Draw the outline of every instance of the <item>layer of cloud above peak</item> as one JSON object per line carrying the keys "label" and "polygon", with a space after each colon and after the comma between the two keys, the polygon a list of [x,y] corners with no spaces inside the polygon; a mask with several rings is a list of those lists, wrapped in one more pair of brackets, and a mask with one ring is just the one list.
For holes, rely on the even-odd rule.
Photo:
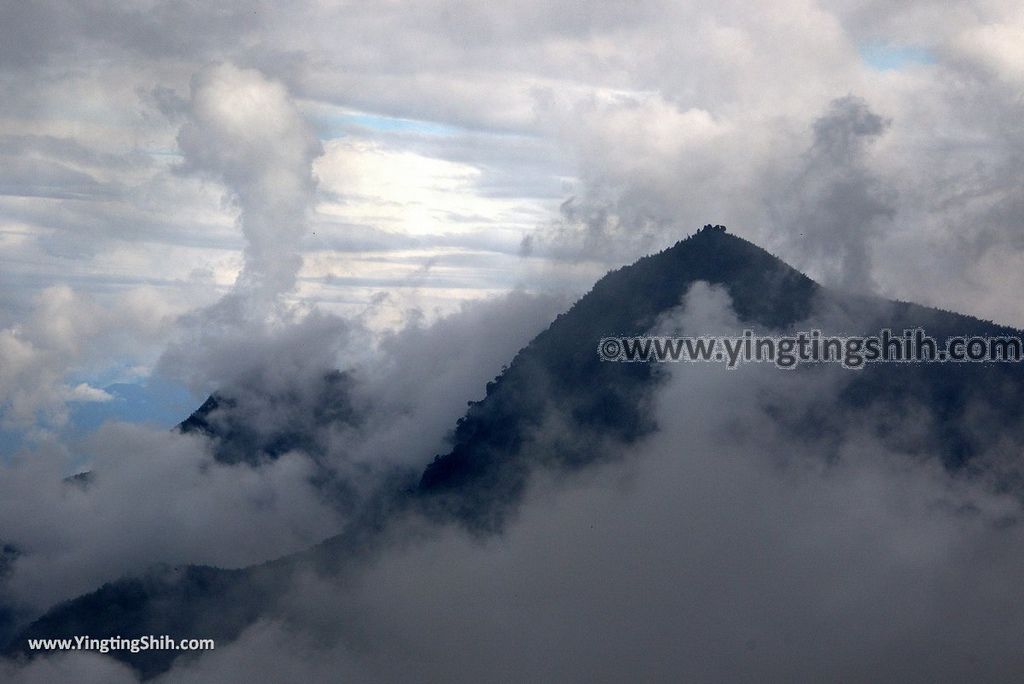
{"label": "layer of cloud above peak", "polygon": [[[805,251],[795,239],[828,208],[771,213],[815,142],[815,121],[830,115],[831,102],[853,97],[891,124],[857,168],[841,168],[892,192],[890,226],[854,225],[884,258],[871,261],[868,288],[919,299],[948,299],[984,315],[1020,322],[1022,313],[997,302],[1011,284],[984,274],[1017,266],[1015,179],[1020,71],[1012,37],[1022,29],[1014,3],[909,4],[880,10],[873,2],[790,2],[768,6],[647,2],[574,9],[540,1],[497,10],[440,1],[367,7],[330,3],[240,4],[178,11],[159,1],[145,12],[118,2],[88,9],[59,2],[5,10],[5,102],[1,214],[11,305],[23,304],[26,275],[49,284],[73,278],[85,288],[125,289],[146,282],[198,306],[206,289],[230,287],[239,277],[285,283],[295,274],[302,296],[353,312],[381,289],[394,289],[410,305],[432,307],[516,286],[580,289],[598,271],[588,260],[610,266],[673,241],[694,225],[718,221],[747,236],[789,245],[793,258]],[[400,179],[386,194],[344,175],[351,168],[372,173],[378,188]],[[943,283],[933,272],[963,274],[969,294]],[[432,257],[443,267],[410,285],[410,275]],[[183,165],[218,180],[213,186],[175,174]],[[318,188],[308,170],[321,146],[344,163],[315,160]],[[529,259],[521,259],[519,244],[536,231]],[[552,260],[574,264],[572,274],[544,266]],[[417,192],[399,193],[413,168]],[[563,217],[557,206],[572,198],[575,212]],[[875,205],[878,193],[850,200]],[[950,239],[970,249],[952,251]]]}

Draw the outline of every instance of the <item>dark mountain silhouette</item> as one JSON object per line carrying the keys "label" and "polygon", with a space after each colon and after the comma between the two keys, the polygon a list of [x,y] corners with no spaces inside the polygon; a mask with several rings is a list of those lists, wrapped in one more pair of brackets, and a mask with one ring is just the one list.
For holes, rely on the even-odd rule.
{"label": "dark mountain silhouette", "polygon": [[[485,398],[471,404],[452,432],[450,451],[437,456],[419,473],[398,473],[341,534],[306,552],[243,570],[206,568],[156,569],[141,578],[126,578],[56,607],[22,631],[7,647],[7,653],[26,655],[26,638],[88,634],[92,636],[158,634],[211,637],[225,645],[260,615],[274,615],[279,588],[297,568],[315,567],[325,574],[340,573],[384,545],[390,522],[407,514],[421,515],[440,524],[456,524],[478,535],[500,532],[517,505],[533,471],[542,468],[572,471],[609,456],[598,444],[633,441],[657,429],[649,409],[660,374],[649,364],[601,363],[596,352],[598,340],[606,335],[643,333],[674,308],[693,283],[703,280],[727,289],[739,320],[753,328],[791,330],[821,308],[842,312],[860,329],[841,331],[850,334],[923,327],[934,337],[957,334],[1020,334],[1014,330],[970,317],[906,303],[833,292],[819,285],[760,248],[711,225],[670,248],[607,274],[582,298],[526,346],[487,388]],[[898,412],[919,406],[935,418],[934,429],[910,436],[893,431],[884,420],[870,427],[886,444],[909,455],[937,454],[949,470],[970,473],[974,456],[1001,439],[1014,438],[1024,410],[1024,372],[1019,364],[880,364],[852,373],[840,394],[799,415],[771,396],[764,400],[781,427],[828,450],[829,439],[852,413],[872,409]],[[297,414],[294,422],[271,429],[245,422],[250,413],[226,395],[215,395],[180,426],[183,431],[202,432],[214,439],[218,458],[232,462],[270,457],[292,447],[317,451],[316,430],[335,421],[359,421],[346,395],[345,374],[328,374],[317,410]],[[176,655],[172,652],[129,653],[112,653],[149,676],[167,669]],[[979,432],[967,418],[982,413],[991,429]],[[551,416],[559,416],[559,430],[544,429]],[[815,367],[805,366],[793,372],[817,372]]]}
{"label": "dark mountain silhouette", "polygon": [[[333,424],[359,424],[359,415],[348,399],[352,382],[349,374],[335,370],[325,373],[317,386],[300,393],[296,391],[263,395],[255,402],[250,392],[233,393],[230,388],[212,395],[177,428],[184,433],[201,433],[213,439],[215,459],[227,463],[247,462],[254,465],[264,456],[273,459],[293,449],[319,456],[325,451],[321,432]],[[268,424],[264,416],[274,416],[274,422]]]}

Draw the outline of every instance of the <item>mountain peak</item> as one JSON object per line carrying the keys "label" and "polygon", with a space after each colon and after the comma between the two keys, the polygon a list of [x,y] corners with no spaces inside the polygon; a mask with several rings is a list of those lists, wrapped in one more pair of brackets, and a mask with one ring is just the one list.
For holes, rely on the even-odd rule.
{"label": "mountain peak", "polygon": [[[935,334],[1007,334],[1011,331],[964,316],[908,304],[847,296],[824,288],[757,246],[712,224],[663,251],[606,274],[592,289],[521,350],[456,424],[447,452],[437,455],[419,475],[390,482],[344,531],[306,552],[237,571],[198,567],[123,579],[55,608],[8,643],[7,652],[30,656],[28,636],[69,637],[85,632],[100,637],[128,632],[211,636],[228,643],[274,606],[283,578],[307,561],[329,570],[375,550],[396,511],[413,510],[482,534],[502,529],[519,503],[531,475],[541,469],[571,471],[615,455],[603,445],[635,441],[658,429],[652,418],[657,386],[667,374],[655,372],[651,363],[600,363],[596,347],[601,336],[646,334],[659,317],[676,307],[694,282],[705,281],[727,289],[736,315],[744,325],[762,329],[786,329],[807,324],[818,305],[844,308],[855,329],[836,332],[851,333],[923,327]],[[844,376],[839,391],[798,408],[786,392],[757,397],[776,429],[790,433],[827,458],[837,457],[842,445],[831,440],[854,420],[866,416],[933,415],[937,422],[910,433],[892,429],[891,420],[864,423],[867,436],[895,452],[942,459],[947,467],[958,468],[977,455],[1017,440],[1024,416],[1024,369],[1018,364],[895,364],[869,366]],[[185,428],[237,445],[252,443],[228,400],[213,398]],[[351,420],[345,399],[348,380],[339,374],[326,383],[315,401],[313,423]],[[148,676],[169,668],[177,653],[114,653]],[[308,434],[302,408],[293,426],[258,446],[267,452]],[[976,430],[978,415],[985,416],[986,431]],[[680,440],[681,458],[692,446]]]}
{"label": "mountain peak", "polygon": [[705,224],[697,233],[709,233],[713,234],[718,233],[726,233],[727,229],[726,226],[718,224],[713,225],[711,224]]}
{"label": "mountain peak", "polygon": [[[787,327],[808,316],[818,287],[813,281],[754,244],[726,233],[724,226],[710,224],[670,248],[608,273],[586,294],[519,353],[497,379],[488,384],[485,400],[473,403],[454,431],[452,451],[436,458],[423,473],[418,492],[437,502],[437,508],[472,527],[501,527],[506,504],[515,500],[525,481],[521,464],[530,439],[554,406],[563,412],[572,436],[545,457],[554,464],[571,467],[594,459],[587,434],[632,441],[656,428],[647,409],[654,374],[649,364],[603,364],[595,351],[599,340],[607,335],[644,334],[665,314],[678,306],[694,282],[705,281],[726,288],[740,320],[768,328]],[[476,494],[470,499],[463,495],[470,486]]]}

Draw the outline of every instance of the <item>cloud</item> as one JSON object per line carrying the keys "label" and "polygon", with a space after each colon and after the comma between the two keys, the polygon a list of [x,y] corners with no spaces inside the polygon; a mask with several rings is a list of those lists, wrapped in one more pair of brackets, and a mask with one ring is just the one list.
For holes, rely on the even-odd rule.
{"label": "cloud", "polygon": [[[562,300],[515,292],[488,301],[468,303],[458,312],[430,322],[414,316],[406,327],[375,341],[365,336],[360,357],[350,357],[344,368],[354,379],[339,399],[351,403],[359,419],[353,423],[311,421],[308,416],[342,408],[322,405],[322,372],[339,364],[328,341],[344,322],[315,312],[267,337],[234,340],[213,350],[223,354],[201,357],[223,367],[216,377],[239,403],[237,417],[251,429],[267,434],[300,426],[308,440],[270,458],[260,454],[240,464],[216,461],[206,438],[150,427],[109,423],[87,438],[68,443],[50,436],[0,466],[0,545],[17,549],[17,556],[0,578],[0,607],[13,608],[19,625],[55,604],[128,574],[139,573],[156,564],[205,564],[240,568],[304,549],[342,530],[367,502],[373,502],[395,471],[417,473],[434,455],[446,449],[446,437],[469,401],[481,398],[485,383],[566,304]],[[86,469],[89,476],[69,481],[65,476]],[[92,396],[95,390],[87,386],[78,393]]]}
{"label": "cloud", "polygon": [[[610,446],[620,457],[569,478],[539,473],[523,502],[521,514],[503,536],[482,542],[452,530],[389,550],[359,572],[356,579],[338,584],[308,576],[296,582],[284,620],[258,623],[235,644],[169,674],[166,681],[212,681],[239,667],[326,682],[334,672],[381,681],[403,681],[413,674],[431,681],[478,681],[496,676],[518,679],[737,679],[753,676],[794,680],[865,679],[1005,678],[1021,664],[1013,635],[1024,615],[1011,610],[1020,544],[1019,501],[978,481],[953,479],[935,462],[908,460],[853,426],[842,434],[839,460],[827,459],[814,443],[781,431],[764,404],[765,393],[784,397],[795,412],[841,390],[844,371],[810,378],[755,365],[730,371],[714,364],[673,367],[653,406],[662,430],[632,447]],[[677,317],[683,329],[723,331],[739,325],[721,291],[697,285]],[[912,415],[900,429],[914,429]]]}
{"label": "cloud", "polygon": [[[169,177],[166,155],[176,155],[180,118],[191,99],[190,77],[225,96],[235,74],[214,87],[210,62],[229,62],[239,74],[259,70],[265,83],[282,83],[301,111],[318,114],[343,111],[386,120],[403,116],[440,127],[446,135],[363,129],[359,135],[400,155],[415,152],[441,163],[470,163],[488,191],[550,197],[544,213],[527,205],[513,220],[539,229],[531,259],[502,263],[501,288],[528,280],[531,286],[560,287],[557,261],[585,258],[613,265],[670,243],[692,226],[716,221],[765,244],[775,237],[785,256],[819,269],[820,250],[800,248],[799,228],[769,218],[807,161],[800,156],[814,145],[813,125],[833,100],[854,94],[893,122],[863,160],[863,172],[893,195],[868,193],[866,211],[879,202],[894,213],[891,226],[873,232],[872,242],[885,246],[871,264],[878,290],[1018,321],[1021,315],[1003,296],[1005,279],[985,274],[1013,269],[1018,253],[1013,182],[1020,143],[1010,122],[1018,118],[1012,44],[1021,20],[1012,3],[970,3],[940,7],[919,1],[881,9],[875,2],[787,2],[768,11],[729,1],[712,7],[655,1],[576,12],[528,1],[501,13],[453,8],[439,0],[414,10],[307,4],[172,10],[163,2],[144,12],[118,4],[82,9],[58,1],[12,12],[9,22],[5,124],[15,133],[36,136],[18,163],[26,169],[12,185],[66,197],[107,198],[88,210],[80,200],[0,202],[0,211],[12,222],[90,232],[89,240],[50,234],[25,241],[17,252],[50,265],[62,254],[97,278],[117,271],[91,257],[113,241],[128,255],[144,252],[155,232],[167,244],[213,240],[231,250],[230,208],[214,209],[187,179]],[[878,71],[864,64],[858,48],[866,45],[919,46],[935,59],[921,68]],[[139,164],[131,174],[109,157],[83,169],[64,153],[49,158],[54,137],[125,160],[125,147]],[[343,288],[310,280],[302,295],[327,301],[367,301],[376,290],[356,280]],[[508,218],[492,203],[487,221],[478,222],[453,244],[478,245]],[[239,265],[205,250],[175,256],[213,267],[225,283],[236,279]],[[395,215],[393,200],[370,193],[358,215],[369,224]],[[464,283],[494,272],[482,253],[458,267]],[[343,239],[348,226],[314,215],[317,240]],[[351,261],[335,254],[316,263],[317,276],[345,272]],[[131,261],[132,273],[166,272],[170,264],[151,259]],[[196,164],[227,183],[219,151]],[[551,210],[570,195],[576,197],[574,214],[559,218]],[[579,292],[597,273],[572,274],[571,285]],[[532,228],[516,227],[514,240],[499,241],[507,252]],[[55,251],[38,256],[25,249],[40,240]],[[399,232],[388,251],[414,244]],[[929,273],[958,274],[956,287]],[[48,283],[65,273],[59,266],[45,271]],[[580,231],[598,239],[562,240]],[[309,151],[299,133],[292,149]],[[64,68],[69,64],[89,64],[88,72]],[[833,274],[835,264],[821,264],[822,274]],[[536,159],[525,173],[523,156]]]}
{"label": "cloud", "polygon": [[236,284],[237,291],[246,293],[258,301],[269,300],[292,289],[301,263],[297,245],[308,229],[307,213],[310,209],[315,187],[311,164],[324,151],[310,128],[289,98],[283,85],[271,81],[255,70],[243,70],[229,64],[219,64],[197,73],[192,79],[189,119],[179,132],[178,143],[184,155],[186,170],[209,174],[225,183],[239,208],[239,222],[246,239],[245,264]]}
{"label": "cloud", "polygon": [[[323,435],[332,468],[417,462],[441,448],[451,423],[499,367],[545,320],[547,305],[513,297],[446,320],[465,300],[511,289],[579,294],[604,270],[669,244],[703,223],[725,223],[830,283],[1024,324],[1020,175],[1021,16],[1014,2],[900,3],[789,0],[771,5],[643,2],[575,8],[531,0],[497,10],[434,1],[415,6],[312,3],[129,6],[45,2],[0,9],[0,127],[0,258],[0,403],[3,426],[33,431],[40,466],[12,465],[2,529],[26,548],[15,583],[19,600],[40,607],[53,597],[163,558],[245,562],[304,544],[338,521],[304,482],[313,471],[307,453],[293,453],[253,470],[211,462],[198,442],[116,426],[88,451],[97,464],[97,482],[81,491],[58,483],[80,463],[78,445],[54,443],[70,393],[97,399],[95,376],[127,362],[158,365],[202,391],[235,388],[271,428],[290,418],[259,395],[293,392],[298,414],[310,406],[316,377],[339,364],[357,371],[359,399],[380,408],[361,429]],[[641,665],[630,651],[643,639],[664,662],[699,677],[761,669],[779,676],[857,674],[874,679],[902,656],[955,674],[1001,676],[1019,622],[1011,606],[1017,527],[997,528],[1007,501],[922,468],[895,466],[882,446],[846,430],[842,466],[816,470],[812,445],[770,431],[751,395],[771,391],[777,375],[693,376],[706,407],[674,385],[663,397],[687,412],[625,462],[573,485],[538,483],[510,537],[482,546],[456,534],[387,556],[358,588],[324,591],[355,627],[327,643],[317,629],[268,622],[190,670],[214,677],[248,662],[272,672],[326,678],[329,671],[399,677],[418,667],[443,679],[459,672],[594,677]],[[931,63],[881,71],[863,63],[860,45],[921,45]],[[125,539],[120,499],[143,508],[135,540]],[[378,118],[331,128],[318,115],[341,110]],[[579,615],[590,625],[621,615],[589,641],[571,630]],[[483,655],[447,666],[433,655],[467,650]],[[507,656],[510,644],[536,652],[535,667]],[[508,588],[543,599],[516,612]],[[677,633],[700,645],[703,661],[678,650]],[[381,130],[395,116],[423,122],[414,130]],[[739,428],[748,421],[769,433],[751,444]],[[178,517],[194,542],[167,531]],[[471,349],[453,344],[465,335],[488,343]],[[269,526],[262,543],[245,520]],[[416,323],[410,305],[440,325]],[[37,675],[72,664],[36,664]],[[342,137],[320,146],[313,131]],[[925,431],[932,416],[902,426]],[[706,313],[727,325],[725,306]],[[114,529],[92,530],[89,515]],[[750,452],[783,466],[765,468]]]}
{"label": "cloud", "polygon": [[225,184],[230,199],[239,209],[238,223],[246,240],[242,267],[231,291],[215,303],[181,318],[179,332],[160,360],[161,369],[189,383],[198,392],[245,387],[273,395],[316,381],[338,366],[338,349],[345,343],[349,325],[341,319],[283,299],[294,291],[302,261],[298,246],[310,228],[309,219],[316,188],[312,163],[324,150],[282,84],[268,79],[258,71],[223,63],[210,66],[192,76],[187,121],[180,129],[176,140],[185,157],[181,170],[211,177]]}
{"label": "cloud", "polygon": [[[276,614],[254,624],[239,639],[195,660],[185,659],[158,681],[217,681],[263,677],[327,682],[341,676],[378,681],[477,681],[498,676],[516,680],[739,679],[754,677],[804,681],[841,678],[864,680],[1006,679],[1022,665],[1015,636],[1024,619],[1013,607],[1021,555],[1020,500],[980,479],[953,478],[934,460],[917,460],[895,452],[852,422],[839,434],[836,458],[815,443],[781,428],[764,399],[782,396],[796,413],[840,393],[849,371],[794,373],[756,364],[729,370],[717,364],[669,366],[652,408],[662,429],[633,445],[604,444],[614,457],[570,474],[538,470],[522,502],[520,514],[500,537],[470,537],[454,526],[432,531],[416,521],[392,531],[393,543],[336,578],[303,571],[294,575]],[[725,331],[739,324],[723,291],[698,284],[669,324],[683,329]],[[918,418],[908,413],[896,429],[915,430]]]}
{"label": "cloud", "polygon": [[112,400],[113,396],[104,390],[98,388],[92,387],[85,383],[80,383],[73,388],[69,388],[66,396],[68,400],[80,402],[107,402]]}
{"label": "cloud", "polygon": [[108,306],[103,306],[92,297],[78,293],[67,287],[50,287],[37,294],[30,318],[0,330],[0,422],[5,427],[46,429],[61,428],[67,417],[67,401],[103,400],[103,392],[82,382],[68,389],[65,378],[74,371],[82,372],[98,366],[103,367],[145,347],[167,334],[174,312],[144,289],[126,292]]}
{"label": "cloud", "polygon": [[[58,601],[71,598],[125,574],[140,571],[155,564],[207,563],[225,567],[248,565],[311,545],[335,531],[342,522],[333,508],[319,497],[310,481],[315,472],[310,461],[299,454],[286,455],[258,470],[247,465],[230,466],[214,463],[201,439],[154,428],[109,424],[78,446],[79,454],[69,453],[62,445],[50,443],[3,466],[3,502],[0,506],[0,539],[16,548],[19,554],[3,584],[4,599],[15,606],[19,615],[35,615]],[[82,484],[64,480],[68,465],[85,456],[90,475]]]}
{"label": "cloud", "polygon": [[128,668],[106,657],[96,654],[91,655],[74,654],[38,660],[24,667],[19,667],[10,663],[0,663],[0,673],[6,680],[20,684],[44,684],[48,682],[73,680],[85,684],[127,684],[139,681]]}
{"label": "cloud", "polygon": [[868,145],[884,133],[890,122],[873,112],[863,99],[847,95],[830,103],[828,111],[813,123],[814,140],[790,186],[769,202],[787,252],[800,255],[796,264],[828,285],[834,285],[848,291],[872,291],[876,288],[873,271],[873,248],[896,213],[896,195],[864,164]]}

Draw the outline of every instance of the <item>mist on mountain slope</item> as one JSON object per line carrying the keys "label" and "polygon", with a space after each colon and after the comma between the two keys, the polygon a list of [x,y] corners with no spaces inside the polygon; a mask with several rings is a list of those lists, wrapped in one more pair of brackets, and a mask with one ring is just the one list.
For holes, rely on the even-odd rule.
{"label": "mist on mountain slope", "polygon": [[[429,325],[415,322],[382,338],[363,337],[365,361],[349,369],[355,378],[348,400],[360,408],[360,425],[344,430],[324,425],[314,441],[321,450],[314,453],[295,448],[272,459],[265,456],[241,464],[217,461],[215,446],[200,436],[133,425],[108,424],[79,447],[91,474],[86,481],[65,481],[70,446],[56,442],[22,454],[4,467],[0,485],[0,539],[14,558],[0,567],[0,601],[20,624],[56,603],[155,564],[201,563],[227,567],[246,566],[306,548],[341,529],[361,493],[371,493],[388,471],[422,466],[443,447],[445,436],[470,400],[481,396],[485,382],[564,305],[556,298],[517,293],[464,306],[461,311]],[[226,387],[239,400],[255,430],[271,430],[310,407],[318,397],[316,384],[304,384],[328,371],[315,354],[304,356],[311,370],[265,384],[266,373]],[[321,343],[324,326],[315,320],[280,337],[279,347],[298,356]],[[267,400],[267,388],[291,391],[288,401],[276,405]],[[321,484],[326,480],[335,486],[329,493]]]}
{"label": "mist on mountain slope", "polygon": [[[324,682],[337,675],[375,681],[464,681],[495,680],[622,681],[627,679],[716,681],[752,678],[791,680],[915,681],[1008,679],[1023,665],[1015,635],[1024,624],[1015,577],[1022,558],[1019,497],[993,491],[990,481],[950,478],[938,459],[906,459],[853,423],[837,437],[837,458],[825,459],[818,447],[781,429],[764,400],[784,396],[796,413],[841,392],[849,372],[834,368],[809,378],[768,367],[745,367],[733,372],[711,365],[682,368],[670,366],[653,408],[662,429],[631,447],[615,446],[605,466],[570,477],[548,474],[532,484],[516,520],[503,536],[481,543],[450,529],[422,543],[397,545],[341,587],[310,575],[297,580],[284,618],[258,622],[228,649],[171,672],[166,681],[208,681],[260,672]],[[696,286],[677,322],[682,328],[734,333],[740,328],[722,291]],[[927,429],[916,416],[904,416],[897,426],[908,433]]]}
{"label": "mist on mountain slope", "polygon": [[[808,681],[841,677],[856,680],[1004,679],[1023,665],[1015,637],[1024,624],[1016,578],[1021,558],[1020,493],[1001,491],[990,478],[952,477],[939,457],[908,457],[870,432],[878,416],[860,410],[825,442],[815,442],[782,426],[772,408],[783,400],[794,416],[837,400],[855,375],[837,367],[790,373],[770,366],[667,365],[650,407],[660,428],[630,445],[609,441],[597,467],[575,471],[541,470],[532,478],[512,522],[497,536],[468,536],[457,526],[425,526],[422,517],[398,523],[383,548],[334,577],[299,568],[279,588],[278,611],[253,623],[238,639],[199,659],[182,658],[160,681],[245,681],[255,676],[304,680],[445,681],[558,679],[619,681],[626,678],[719,680],[754,676]],[[730,335],[742,329],[724,290],[699,283],[691,289],[683,307],[660,320],[665,329],[695,329]],[[134,682],[134,675],[95,657],[63,654],[36,660],[16,675],[27,682],[63,671]],[[930,430],[927,416],[907,413],[890,417],[891,426],[910,436]],[[536,439],[536,449],[565,438],[554,415]]]}
{"label": "mist on mountain slope", "polygon": [[[657,367],[598,363],[591,343],[607,330],[632,325],[672,329],[674,304],[703,277],[715,279],[729,296],[731,307],[746,326],[758,322],[766,329],[841,326],[846,330],[923,321],[939,330],[1000,331],[997,326],[949,313],[824,290],[753,245],[714,231],[703,231],[673,248],[612,273],[525,348],[488,388],[485,400],[473,403],[452,436],[452,449],[434,460],[419,480],[389,481],[353,515],[342,534],[310,552],[238,574],[200,567],[114,583],[50,613],[31,628],[38,634],[62,633],[82,621],[96,631],[158,629],[170,622],[205,629],[227,643],[253,622],[289,613],[289,585],[312,568],[335,581],[348,581],[365,566],[412,539],[429,539],[452,524],[483,540],[513,525],[532,482],[545,474],[561,473],[565,479],[619,459],[621,452],[658,431],[652,401],[666,377]],[[1004,365],[957,368],[901,364],[855,372],[808,368],[794,374],[801,392],[816,392],[815,377],[841,379],[832,391],[815,393],[813,402],[793,402],[785,392],[758,392],[759,406],[785,441],[800,445],[825,464],[840,458],[846,433],[853,432],[928,468],[944,467],[955,479],[967,476],[995,490],[1014,480],[1013,445],[1020,443],[1019,394],[1023,389],[1017,369]],[[173,657],[165,654],[124,655],[150,676],[165,670]],[[688,300],[688,307],[699,306],[717,296],[701,285]],[[109,613],[103,606],[132,595],[130,613]],[[741,413],[730,426],[741,434],[750,429]],[[713,328],[700,318],[689,326],[702,334]],[[1011,464],[1006,476],[990,466],[994,463]],[[411,519],[421,521],[404,533]]]}

